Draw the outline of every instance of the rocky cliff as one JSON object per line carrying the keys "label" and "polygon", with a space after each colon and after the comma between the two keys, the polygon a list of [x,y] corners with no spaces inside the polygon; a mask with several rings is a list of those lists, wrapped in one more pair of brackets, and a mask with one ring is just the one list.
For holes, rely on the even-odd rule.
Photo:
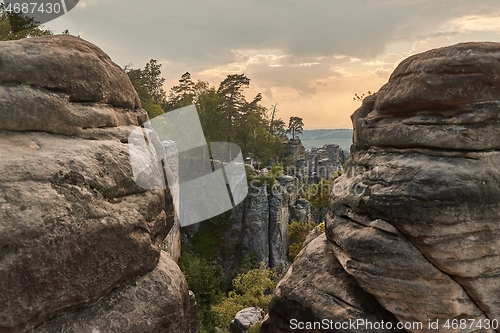
{"label": "rocky cliff", "polygon": [[[256,253],[258,261],[264,262],[267,266],[273,268],[281,266],[286,267],[290,264],[288,257],[288,225],[294,221],[312,222],[319,223],[324,221],[326,212],[310,206],[308,202],[304,197],[312,185],[316,184],[323,178],[329,179],[336,172],[341,170],[348,154],[335,144],[328,144],[321,148],[314,148],[307,152],[299,139],[292,139],[286,145],[287,156],[293,156],[296,163],[291,166],[280,169],[275,179],[269,178],[269,183],[261,184],[255,180],[250,183],[250,193],[244,202],[237,207],[232,217],[232,225],[225,238],[227,248],[240,248],[243,254]],[[240,255],[236,255],[228,257],[223,266],[231,267]],[[258,171],[261,173],[273,173],[265,169]]]}
{"label": "rocky cliff", "polygon": [[[372,322],[381,322],[386,316],[385,311],[392,313],[407,332],[494,332],[489,323],[500,319],[500,259],[499,255],[500,179],[500,43],[463,43],[412,56],[401,63],[378,93],[365,99],[362,106],[353,114],[354,140],[346,171],[334,184],[326,227],[326,238],[318,238],[300,253],[286,278],[280,284],[272,300],[269,318],[265,322],[263,332],[290,332],[291,318],[348,320],[352,317],[365,318],[370,314]],[[371,294],[370,309],[362,308],[360,301]],[[324,257],[323,264],[312,268],[319,255]],[[293,279],[300,275],[302,286],[295,287]],[[340,283],[355,286],[338,289],[332,287]],[[329,264],[328,274],[317,272]],[[453,326],[453,319],[469,323]],[[365,331],[348,329],[343,332]]]}
{"label": "rocky cliff", "polygon": [[300,204],[301,200],[297,199],[296,178],[284,175],[277,178],[272,187],[262,184],[251,186],[250,192],[245,200],[237,206],[231,217],[231,225],[225,236],[226,247],[236,250],[233,254],[224,258],[223,266],[229,268],[244,256],[250,254],[256,254],[258,262],[264,262],[266,266],[272,268],[281,266],[285,267],[289,265],[288,255],[288,224],[297,219],[296,211],[304,210]]}
{"label": "rocky cliff", "polygon": [[311,148],[308,153],[306,158],[298,159],[297,164],[296,164],[300,174],[307,178],[309,183],[318,183],[322,178],[329,179],[335,172],[343,170],[343,166],[346,162],[349,154],[336,144],[326,144],[321,148]]}
{"label": "rocky cliff", "polygon": [[160,249],[163,241],[175,221],[171,193],[161,190],[145,190],[135,185],[129,160],[129,153],[144,154],[139,151],[129,151],[126,138],[134,128],[148,119],[126,74],[97,47],[79,38],[65,35],[0,42],[0,332],[196,332],[196,317],[193,297],[189,294],[184,277],[174,261]]}

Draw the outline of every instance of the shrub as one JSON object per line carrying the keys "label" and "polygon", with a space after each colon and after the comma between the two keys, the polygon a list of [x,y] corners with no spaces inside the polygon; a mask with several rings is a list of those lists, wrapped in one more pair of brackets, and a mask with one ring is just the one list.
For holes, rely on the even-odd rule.
{"label": "shrub", "polygon": [[308,223],[304,223],[301,221],[295,221],[290,223],[288,227],[289,246],[288,255],[289,260],[293,262],[293,261],[298,254],[302,248],[305,240],[310,231],[314,229],[317,225],[312,222]]}
{"label": "shrub", "polygon": [[210,262],[203,258],[199,257],[192,253],[185,251],[179,259],[179,265],[185,276],[190,290],[194,292],[198,303],[201,305],[214,303],[220,299],[221,293],[219,283],[219,277],[215,268]]}
{"label": "shrub", "polygon": [[274,271],[266,268],[262,262],[259,268],[251,270],[246,273],[237,275],[233,282],[234,290],[229,292],[228,297],[218,304],[211,308],[215,316],[215,321],[218,327],[223,328],[227,328],[235,316],[238,311],[248,307],[255,307],[260,308],[267,313],[272,292],[275,288],[276,284],[276,277]]}
{"label": "shrub", "polygon": [[261,324],[260,322],[250,327],[249,328],[247,332],[248,333],[258,333],[260,332]]}

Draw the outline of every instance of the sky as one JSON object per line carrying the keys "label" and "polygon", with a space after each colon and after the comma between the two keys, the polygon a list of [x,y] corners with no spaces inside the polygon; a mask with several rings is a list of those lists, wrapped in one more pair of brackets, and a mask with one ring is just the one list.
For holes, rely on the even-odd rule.
{"label": "sky", "polygon": [[485,0],[379,0],[352,0],[348,1],[326,0],[155,0],[130,1],[117,0],[80,0],[76,7],[66,14],[43,25],[58,34],[68,28],[70,33],[96,44],[122,67],[131,63],[133,68],[142,68],[152,58],[161,63],[166,92],[176,84],[183,73],[190,72],[192,78],[206,81],[216,86],[229,74],[244,74],[250,78],[250,87],[245,93],[249,101],[259,92],[263,94],[262,105],[269,108],[277,103],[278,116],[286,122],[292,116],[302,117],[306,128],[352,128],[350,116],[362,103],[353,100],[354,95],[377,91],[387,80],[398,63],[406,57],[434,48],[469,41],[489,41],[500,42],[500,2]]}

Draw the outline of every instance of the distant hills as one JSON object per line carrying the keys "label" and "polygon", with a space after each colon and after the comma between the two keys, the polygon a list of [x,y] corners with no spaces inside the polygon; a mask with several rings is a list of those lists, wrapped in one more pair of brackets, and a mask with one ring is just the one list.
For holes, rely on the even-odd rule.
{"label": "distant hills", "polygon": [[341,148],[345,150],[349,150],[352,143],[353,130],[347,129],[316,129],[312,130],[303,130],[303,134],[299,136],[305,148],[308,149],[315,147],[321,147],[326,144],[338,144]]}

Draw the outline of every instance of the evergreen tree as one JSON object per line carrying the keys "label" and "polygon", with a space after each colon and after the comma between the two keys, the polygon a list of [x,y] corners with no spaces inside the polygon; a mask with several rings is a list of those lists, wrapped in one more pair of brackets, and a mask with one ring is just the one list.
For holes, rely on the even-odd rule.
{"label": "evergreen tree", "polygon": [[292,139],[296,139],[296,135],[302,134],[303,130],[304,123],[302,118],[295,116],[291,117],[290,116],[289,123],[287,133],[291,133],[292,135]]}
{"label": "evergreen tree", "polygon": [[168,100],[165,109],[171,110],[193,104],[195,98],[195,94],[196,84],[192,81],[190,72],[185,72],[179,80],[179,84],[171,88]]}
{"label": "evergreen tree", "polygon": [[7,12],[4,3],[0,3],[0,41],[14,40],[31,37],[40,36],[53,35],[52,31],[45,29],[33,18],[21,13]]}
{"label": "evergreen tree", "polygon": [[237,131],[237,126],[241,120],[241,112],[243,112],[243,108],[247,103],[242,91],[249,86],[250,79],[243,74],[233,74],[227,76],[220,84],[217,93],[222,99],[221,109],[225,116],[229,121],[226,141],[234,141],[235,135]]}
{"label": "evergreen tree", "polygon": [[165,79],[161,77],[161,65],[156,60],[152,59],[146,64],[144,69],[132,69],[129,64],[124,68],[130,79],[141,100],[142,107],[147,111],[150,119],[151,119],[163,113],[162,105],[166,102],[166,94],[162,87]]}

